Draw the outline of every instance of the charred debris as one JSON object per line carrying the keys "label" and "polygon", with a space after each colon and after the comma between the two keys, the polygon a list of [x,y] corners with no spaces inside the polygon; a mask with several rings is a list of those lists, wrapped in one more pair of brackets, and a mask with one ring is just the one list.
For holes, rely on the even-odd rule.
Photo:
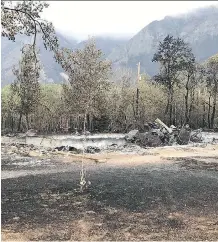
{"label": "charred debris", "polygon": [[188,124],[184,126],[180,129],[172,125],[169,127],[165,124],[159,119],[156,119],[154,123],[148,123],[147,126],[148,131],[142,133],[138,131],[140,130],[134,129],[136,130],[132,130],[125,136],[125,140],[130,143],[134,143],[140,145],[138,146],[147,147],[155,147],[159,146],[176,145],[176,144],[181,145],[187,145],[190,141],[198,143],[203,141],[202,134],[202,129],[197,129],[199,130],[192,131]]}

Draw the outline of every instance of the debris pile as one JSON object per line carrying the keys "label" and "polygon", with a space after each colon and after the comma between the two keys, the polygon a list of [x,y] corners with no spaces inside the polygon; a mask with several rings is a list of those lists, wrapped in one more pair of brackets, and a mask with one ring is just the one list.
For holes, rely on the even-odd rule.
{"label": "debris pile", "polygon": [[67,146],[60,146],[55,148],[54,150],[61,151],[65,151],[69,152],[69,151],[75,154],[81,154],[82,152],[82,150],[75,148],[76,147],[65,145]]}
{"label": "debris pile", "polygon": [[125,140],[129,143],[134,143],[139,145],[143,147],[153,147],[169,145],[177,145],[175,144],[183,145],[187,145],[190,141],[198,143],[202,142],[202,138],[201,129],[195,131],[194,130],[192,135],[191,132],[189,125],[186,125],[180,129],[179,129],[173,125],[169,127],[165,124],[159,119],[156,119],[154,124],[150,123],[148,124],[149,128],[150,128],[148,132],[142,133],[141,133],[137,130],[132,130],[125,136]]}
{"label": "debris pile", "polygon": [[97,147],[89,146],[85,149],[85,153],[92,153],[90,154],[99,153],[101,150]]}
{"label": "debris pile", "polygon": [[[56,147],[55,150],[60,151],[65,151],[69,152],[70,151],[71,153],[78,154],[82,154],[83,152],[83,150],[81,149],[76,148],[72,146],[67,146],[69,145],[65,146]],[[99,153],[101,150],[97,147],[91,146],[87,146],[84,150],[85,153],[91,153],[89,154]]]}
{"label": "debris pile", "polygon": [[39,156],[48,155],[53,152],[54,152],[54,149],[41,147],[37,147],[31,144],[31,145],[24,144],[20,143],[13,143],[7,144],[1,143],[1,150],[3,154],[8,154],[6,155],[12,156],[18,154],[23,157],[34,157]]}
{"label": "debris pile", "polygon": [[191,135],[190,140],[192,142],[202,142],[203,140],[202,133],[202,129],[199,129],[195,131],[194,134]]}

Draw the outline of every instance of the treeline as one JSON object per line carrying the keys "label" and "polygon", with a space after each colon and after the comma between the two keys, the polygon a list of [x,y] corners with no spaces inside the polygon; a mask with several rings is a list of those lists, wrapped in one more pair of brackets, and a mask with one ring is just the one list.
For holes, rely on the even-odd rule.
{"label": "treeline", "polygon": [[[15,81],[2,89],[2,116],[1,123],[2,131],[25,131],[31,128],[43,133],[74,132],[76,128],[79,132],[85,129],[94,132],[126,132],[134,128],[139,128],[142,132],[147,122],[153,122],[157,117],[169,125],[181,126],[188,123],[192,128],[207,128],[212,129],[218,126],[218,115],[216,111],[218,86],[218,54],[202,64],[197,63],[190,47],[182,39],[171,36],[167,36],[159,45],[158,49],[151,61],[159,63],[159,72],[155,77],[149,77],[142,74],[139,83],[137,77],[126,71],[119,75],[111,69],[111,63],[103,58],[103,53],[96,48],[94,40],[89,40],[84,48],[79,50],[61,49],[55,53],[55,58],[69,77],[61,84],[39,84],[41,66],[37,54],[32,45],[24,46],[21,59],[18,67],[14,68]],[[137,97],[137,87],[139,91]]]}

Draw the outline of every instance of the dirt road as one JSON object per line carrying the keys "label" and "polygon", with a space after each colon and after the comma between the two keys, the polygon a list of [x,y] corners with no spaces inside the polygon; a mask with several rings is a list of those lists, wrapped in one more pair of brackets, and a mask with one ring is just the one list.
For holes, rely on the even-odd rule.
{"label": "dirt road", "polygon": [[[85,164],[87,181],[91,182],[90,186],[82,193],[78,192],[79,174],[81,165],[79,157],[66,155],[43,160],[39,157],[22,158],[18,156],[12,161],[2,154],[2,240],[20,241],[39,240],[89,240],[213,240],[218,240],[218,145],[208,145],[204,147],[176,147],[147,149],[139,154],[116,152],[86,155]],[[100,162],[94,162],[88,158],[94,159]]]}

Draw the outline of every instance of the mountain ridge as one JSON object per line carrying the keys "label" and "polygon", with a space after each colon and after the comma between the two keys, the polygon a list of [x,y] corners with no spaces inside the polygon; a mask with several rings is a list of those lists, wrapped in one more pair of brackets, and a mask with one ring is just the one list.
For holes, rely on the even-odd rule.
{"label": "mountain ridge", "polygon": [[[96,38],[96,46],[102,50],[106,58],[111,60],[114,67],[128,68],[135,70],[138,62],[141,62],[141,71],[151,76],[155,75],[158,70],[158,64],[151,61],[154,54],[160,42],[169,34],[175,37],[180,37],[190,44],[196,57],[197,61],[202,62],[214,55],[218,52],[218,4],[217,7],[212,7],[202,8],[189,13],[182,14],[177,16],[167,16],[161,20],[155,20],[150,23],[130,39],[112,37],[98,36]],[[23,43],[30,41],[30,39],[26,36],[18,36],[15,43],[4,38],[1,38],[2,42],[1,48],[2,54],[2,84],[3,86],[13,81],[14,77],[12,73],[12,69],[13,65],[17,65],[20,57],[20,49]],[[44,49],[42,40],[38,37],[37,41],[37,45],[40,50],[40,59],[44,68],[44,78],[45,82],[52,82],[59,83],[63,80],[60,74],[63,72],[62,68],[54,61],[52,53]],[[74,49],[84,47],[85,41],[78,42],[77,40],[72,37],[66,36],[62,33],[57,32],[57,36],[61,45],[59,46]]]}
{"label": "mountain ridge", "polygon": [[135,64],[140,61],[141,63],[142,70],[150,75],[156,74],[158,65],[151,62],[153,56],[159,44],[168,34],[176,37],[180,37],[190,44],[197,59],[200,62],[208,58],[212,55],[218,52],[218,7],[210,7],[202,9],[196,10],[193,12],[174,17],[172,16],[167,16],[163,19],[154,21],[146,26],[134,36],[121,48],[116,49],[107,57],[110,59],[116,64],[134,68]]}
{"label": "mountain ridge", "polygon": [[[2,36],[1,39],[1,46],[2,64],[1,69],[2,73],[1,82],[2,86],[11,83],[15,78],[12,72],[13,66],[17,66],[19,62],[21,55],[21,50],[20,52],[22,46],[27,43],[31,43],[31,38],[24,35],[21,36],[17,35],[15,42],[10,41]],[[53,57],[53,53],[45,49],[42,40],[39,35],[37,38],[36,45],[39,50],[40,61],[41,61],[44,71],[44,79],[47,82],[52,82],[59,83],[63,80],[60,74],[63,70],[59,64],[55,62],[55,60]],[[95,38],[97,48],[101,49],[105,55],[105,58],[112,50],[112,49],[126,42],[126,39],[122,38],[118,39],[114,38],[102,37]],[[61,47],[69,48],[73,50],[78,48],[82,48],[86,41],[79,42],[75,39],[71,37],[69,38],[58,32],[55,32],[59,40],[60,46]]]}

